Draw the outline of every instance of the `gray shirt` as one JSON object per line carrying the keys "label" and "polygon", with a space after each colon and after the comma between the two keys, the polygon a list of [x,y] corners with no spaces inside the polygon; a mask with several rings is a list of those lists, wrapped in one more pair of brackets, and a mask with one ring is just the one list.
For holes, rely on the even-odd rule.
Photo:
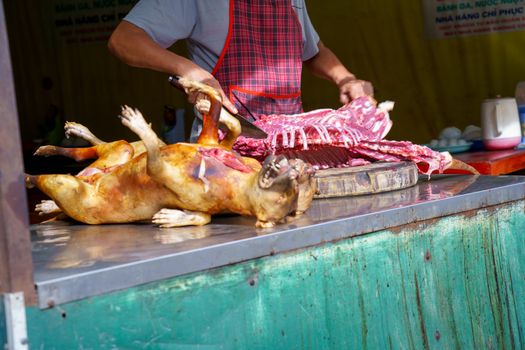
{"label": "gray shirt", "polygon": [[[213,70],[223,49],[227,37],[229,20],[229,0],[140,0],[124,19],[141,28],[148,34],[162,47],[167,48],[179,40],[186,39],[190,58],[197,64],[209,72]],[[302,57],[303,61],[311,58],[318,53],[319,36],[313,27],[309,18],[304,0],[291,0],[292,6],[296,13],[299,21],[301,23],[304,48]]]}

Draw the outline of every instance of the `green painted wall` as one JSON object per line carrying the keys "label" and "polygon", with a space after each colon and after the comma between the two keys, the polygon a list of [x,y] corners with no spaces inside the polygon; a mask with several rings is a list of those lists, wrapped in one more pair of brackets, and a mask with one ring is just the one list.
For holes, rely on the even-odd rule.
{"label": "green painted wall", "polygon": [[64,305],[44,311],[28,308],[28,324],[31,347],[37,349],[313,349],[442,349],[447,348],[480,349],[524,348],[525,338],[525,200],[486,210],[408,225],[397,230],[382,231],[325,245],[264,258],[129,289]]}
{"label": "green painted wall", "polygon": [[4,306],[4,301],[2,296],[0,296],[0,347],[7,342],[6,326]]}

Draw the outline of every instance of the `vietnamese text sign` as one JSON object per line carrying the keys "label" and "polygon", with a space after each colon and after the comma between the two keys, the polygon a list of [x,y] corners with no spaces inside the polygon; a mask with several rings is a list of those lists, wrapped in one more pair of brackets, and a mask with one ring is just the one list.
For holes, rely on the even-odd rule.
{"label": "vietnamese text sign", "polygon": [[68,44],[99,42],[106,42],[112,32],[120,21],[130,10],[137,0],[55,0],[53,3],[53,22],[54,28],[58,37]]}
{"label": "vietnamese text sign", "polygon": [[471,35],[485,34],[495,32],[516,31],[525,29],[525,0],[423,0],[423,6],[425,29],[427,36],[431,38],[440,38]]}

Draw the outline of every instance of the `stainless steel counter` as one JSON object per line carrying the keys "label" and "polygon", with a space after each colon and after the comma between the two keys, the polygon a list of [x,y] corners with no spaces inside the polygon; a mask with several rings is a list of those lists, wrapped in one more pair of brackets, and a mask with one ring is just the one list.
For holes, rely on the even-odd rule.
{"label": "stainless steel counter", "polygon": [[428,181],[426,177],[421,177],[417,185],[407,189],[375,195],[315,200],[307,213],[291,222],[269,229],[258,229],[254,227],[255,219],[236,216],[215,217],[211,224],[201,227],[189,227],[169,229],[161,229],[149,224],[117,225],[101,225],[95,226],[61,223],[35,225],[31,226],[33,250],[34,278],[38,288],[39,306],[43,308],[87,297],[163,279],[331,241],[364,234],[401,225],[521,199],[525,198],[525,176],[503,176],[499,177],[456,175],[439,175]]}

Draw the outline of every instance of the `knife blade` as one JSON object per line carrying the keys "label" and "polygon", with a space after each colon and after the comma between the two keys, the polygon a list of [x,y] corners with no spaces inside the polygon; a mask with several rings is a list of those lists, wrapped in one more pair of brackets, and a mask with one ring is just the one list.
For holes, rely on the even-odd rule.
{"label": "knife blade", "polygon": [[[239,114],[233,114],[223,106],[222,106],[221,110],[221,114],[226,113],[236,118],[240,122],[241,128],[241,135],[252,138],[263,139],[267,138],[267,133],[256,125]],[[179,83],[180,76],[169,76],[168,81],[171,85],[183,91],[184,91],[183,87]],[[224,130],[224,127],[221,123],[220,128]]]}

